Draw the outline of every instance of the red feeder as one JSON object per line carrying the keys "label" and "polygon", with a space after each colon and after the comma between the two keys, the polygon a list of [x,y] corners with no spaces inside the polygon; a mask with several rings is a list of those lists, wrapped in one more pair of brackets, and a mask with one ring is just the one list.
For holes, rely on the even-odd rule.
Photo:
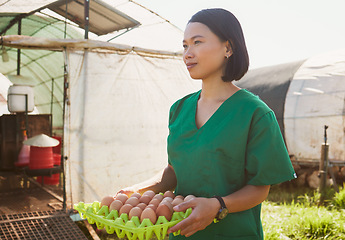
{"label": "red feeder", "polygon": [[[56,154],[54,153],[59,154],[61,154],[61,147],[62,137],[58,136],[55,136],[51,137],[59,141],[59,144],[57,146],[53,147],[53,153]],[[55,162],[54,165],[56,165]]]}
{"label": "red feeder", "polygon": [[[44,184],[51,185],[58,185],[60,180],[60,175],[59,173],[55,173],[57,174],[53,174],[51,177],[45,176],[44,179]],[[53,153],[54,165],[59,166],[61,163],[61,154],[57,154]],[[37,177],[37,182],[42,183],[42,177],[40,176]]]}
{"label": "red feeder", "polygon": [[48,136],[44,134],[39,134],[41,135],[36,136],[25,141],[24,142],[25,145],[30,145],[30,157],[29,168],[32,169],[39,169],[52,168],[54,164],[52,147],[59,145],[59,141]]}
{"label": "red feeder", "polygon": [[39,169],[52,168],[54,164],[53,163],[53,154],[52,147],[41,147],[31,146],[30,149],[30,157],[29,168],[32,169]]}

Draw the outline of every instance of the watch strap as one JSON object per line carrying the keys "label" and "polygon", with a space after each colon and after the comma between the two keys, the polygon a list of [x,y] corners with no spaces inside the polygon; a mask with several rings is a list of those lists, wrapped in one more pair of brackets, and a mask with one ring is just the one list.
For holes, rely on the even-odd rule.
{"label": "watch strap", "polygon": [[225,215],[229,214],[228,213],[228,209],[226,207],[224,200],[223,201],[222,197],[218,196],[213,196],[213,198],[215,198],[220,202],[221,208],[220,207],[219,211],[214,219],[214,223],[216,223],[220,221],[223,217],[220,217],[220,214],[225,211]]}
{"label": "watch strap", "polygon": [[221,206],[221,208],[226,208],[226,206],[224,200],[223,201],[222,197],[218,196],[217,197],[216,195],[212,197],[215,198],[220,202]]}

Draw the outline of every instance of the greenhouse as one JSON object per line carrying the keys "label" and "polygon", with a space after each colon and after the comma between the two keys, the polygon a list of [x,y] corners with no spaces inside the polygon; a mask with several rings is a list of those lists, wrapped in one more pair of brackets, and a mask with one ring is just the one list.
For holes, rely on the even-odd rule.
{"label": "greenhouse", "polygon": [[[1,134],[0,171],[3,177],[0,182],[0,189],[4,191],[22,189],[26,186],[36,186],[39,178],[50,177],[54,174],[59,174],[58,180],[52,184],[59,189],[59,197],[43,182],[43,188],[58,199],[64,210],[72,210],[74,204],[81,202],[89,203],[146,179],[160,172],[167,164],[167,145],[169,109],[174,102],[184,96],[201,88],[201,82],[191,79],[182,59],[182,44],[183,32],[167,20],[141,5],[129,0],[100,1],[62,0],[11,0],[0,5],[1,58],[0,63],[0,130]],[[236,84],[257,94],[274,111],[294,166],[318,166],[321,153],[321,146],[326,140],[330,147],[329,154],[330,167],[337,167],[339,173],[343,170],[345,179],[345,49],[334,52],[325,53],[300,61],[250,70],[244,78]],[[57,152],[60,157],[59,165],[54,167],[54,171],[30,172],[26,164],[23,169],[16,164],[26,138],[32,138],[40,134],[44,134],[61,141]],[[33,90],[34,105],[31,110],[29,93],[20,93],[23,87]],[[15,100],[20,102],[20,110],[11,110]],[[11,214],[15,211],[9,206],[1,214]],[[28,177],[30,184],[25,183]]]}

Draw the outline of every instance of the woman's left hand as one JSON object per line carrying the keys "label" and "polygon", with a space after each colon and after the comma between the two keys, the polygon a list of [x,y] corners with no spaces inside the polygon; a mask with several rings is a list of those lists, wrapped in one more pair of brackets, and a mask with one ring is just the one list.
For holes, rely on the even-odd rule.
{"label": "woman's left hand", "polygon": [[188,237],[200,230],[202,230],[212,223],[220,208],[220,202],[215,198],[205,198],[197,197],[185,202],[180,204],[174,207],[174,211],[183,212],[187,210],[188,208],[192,208],[192,213],[185,219],[169,229],[167,233],[172,233],[181,230],[180,234]]}

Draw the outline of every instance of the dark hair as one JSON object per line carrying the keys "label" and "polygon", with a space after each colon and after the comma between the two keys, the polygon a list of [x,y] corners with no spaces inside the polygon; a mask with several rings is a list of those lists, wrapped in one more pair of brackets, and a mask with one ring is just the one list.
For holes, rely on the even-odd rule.
{"label": "dark hair", "polygon": [[242,78],[248,70],[249,64],[249,58],[241,26],[239,22],[235,16],[230,12],[224,9],[216,8],[212,9],[205,9],[198,12],[190,19],[188,23],[195,22],[201,23],[205,25],[215,34],[223,41],[227,41],[230,43],[233,53],[228,60],[225,71],[225,75],[221,78],[226,82],[230,82],[234,80],[238,80]]}

